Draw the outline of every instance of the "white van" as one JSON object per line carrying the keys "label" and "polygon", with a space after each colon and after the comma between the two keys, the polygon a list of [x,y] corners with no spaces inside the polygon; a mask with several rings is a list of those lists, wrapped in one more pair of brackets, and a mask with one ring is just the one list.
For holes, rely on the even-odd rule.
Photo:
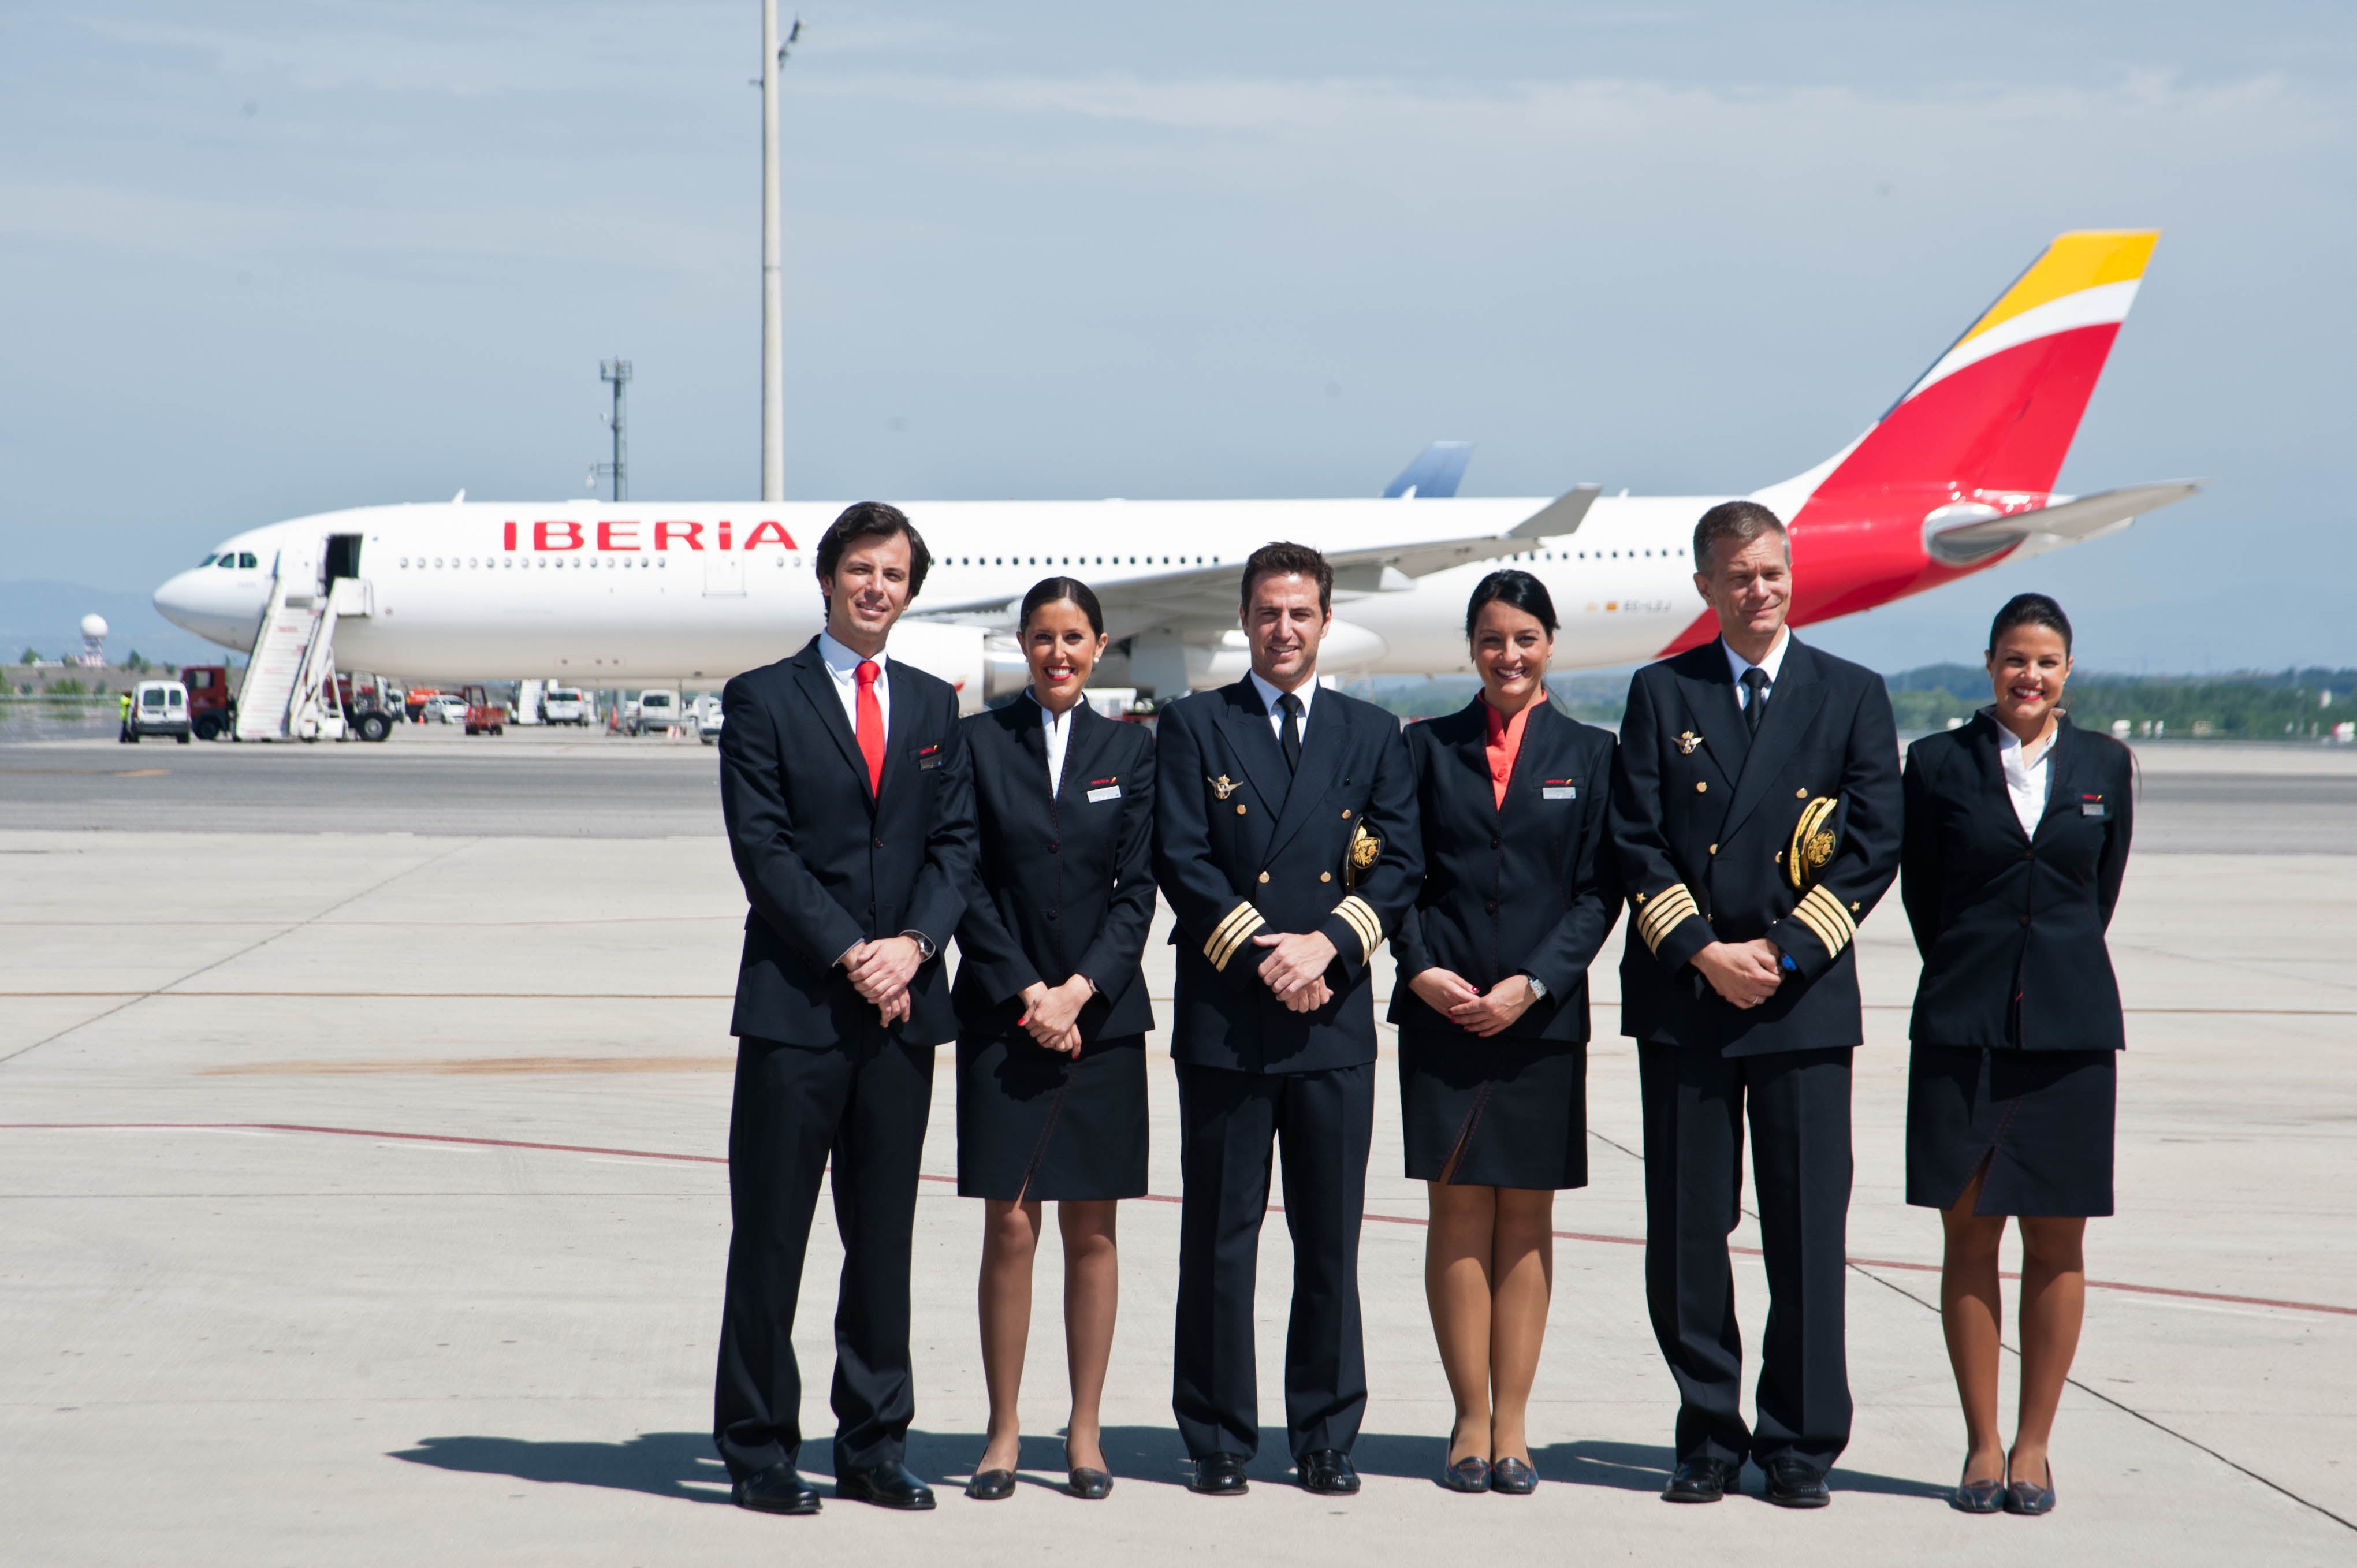
{"label": "white van", "polygon": [[144,736],[169,736],[180,744],[188,744],[192,736],[187,687],[179,681],[149,681],[138,682],[134,689],[129,714],[123,723],[120,740],[135,744]]}
{"label": "white van", "polygon": [[649,689],[640,693],[628,724],[630,734],[640,735],[661,731],[684,723],[684,711],[678,691],[664,689]]}
{"label": "white van", "polygon": [[542,694],[543,722],[550,725],[565,725],[586,727],[591,723],[591,704],[586,693],[576,688],[549,687]]}

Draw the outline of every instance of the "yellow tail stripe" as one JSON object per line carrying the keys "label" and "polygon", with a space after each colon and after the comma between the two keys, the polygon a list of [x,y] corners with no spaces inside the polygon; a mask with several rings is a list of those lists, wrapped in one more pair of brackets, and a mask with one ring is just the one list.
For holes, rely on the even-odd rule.
{"label": "yellow tail stripe", "polygon": [[2063,296],[2103,285],[2141,279],[2159,234],[2158,230],[2070,231],[2057,237],[2031,266],[1966,332],[1958,345],[2032,309]]}

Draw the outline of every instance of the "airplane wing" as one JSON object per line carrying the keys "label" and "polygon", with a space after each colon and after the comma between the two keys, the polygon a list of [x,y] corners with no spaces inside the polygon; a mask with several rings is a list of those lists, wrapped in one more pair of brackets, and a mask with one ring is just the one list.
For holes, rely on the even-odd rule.
{"label": "airplane wing", "polygon": [[[1337,601],[1409,588],[1416,578],[1454,566],[1521,553],[1538,541],[1576,532],[1601,486],[1583,483],[1503,532],[1324,552],[1334,571]],[[1232,628],[1237,620],[1240,562],[1188,568],[1092,584],[1104,613],[1107,633],[1115,640],[1155,628]],[[916,618],[951,620],[1012,630],[1020,598],[995,597],[912,610]]]}
{"label": "airplane wing", "polygon": [[1969,565],[2009,549],[2038,534],[2061,542],[2075,542],[2121,525],[2140,515],[2197,494],[2207,481],[2164,481],[2100,492],[2057,502],[2041,509],[2010,514],[1996,513],[1993,508],[1968,502],[1943,509],[1927,520],[1925,548],[1934,559],[1950,565]]}

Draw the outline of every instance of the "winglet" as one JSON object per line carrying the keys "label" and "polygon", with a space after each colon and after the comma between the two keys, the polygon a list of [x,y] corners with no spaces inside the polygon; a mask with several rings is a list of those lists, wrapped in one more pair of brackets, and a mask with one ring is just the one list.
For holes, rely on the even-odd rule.
{"label": "winglet", "polygon": [[1576,532],[1591,505],[1600,493],[1600,484],[1586,483],[1577,486],[1510,530],[1505,537],[1523,539],[1556,537]]}
{"label": "winglet", "polygon": [[1470,456],[1474,444],[1461,441],[1436,441],[1414,460],[1381,492],[1385,499],[1418,498],[1437,499],[1455,497]]}

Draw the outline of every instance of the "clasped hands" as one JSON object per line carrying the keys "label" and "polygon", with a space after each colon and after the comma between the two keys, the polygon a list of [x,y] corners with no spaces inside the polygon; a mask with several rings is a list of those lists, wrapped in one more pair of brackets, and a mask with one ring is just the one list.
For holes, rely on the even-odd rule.
{"label": "clasped hands", "polygon": [[1076,973],[1053,988],[1038,980],[1026,986],[1020,995],[1025,1010],[1018,1022],[1040,1047],[1076,1058],[1084,1043],[1077,1021],[1080,1012],[1096,992],[1087,976]]}
{"label": "clasped hands", "polygon": [[1493,1036],[1512,1026],[1537,1000],[1526,974],[1517,973],[1505,977],[1485,993],[1456,972],[1436,966],[1417,972],[1407,983],[1417,996],[1461,1027],[1480,1037]]}
{"label": "clasped hands", "polygon": [[922,952],[915,940],[903,935],[855,943],[839,960],[859,996],[878,1008],[881,1024],[888,1027],[910,1016],[909,983],[922,961]]}
{"label": "clasped hands", "polygon": [[1323,975],[1338,955],[1332,941],[1320,932],[1294,934],[1256,934],[1252,940],[1268,950],[1258,967],[1258,975],[1287,1008],[1297,1013],[1309,1013],[1326,1004],[1333,994]]}
{"label": "clasped hands", "polygon": [[1773,941],[1761,938],[1741,942],[1712,942],[1700,950],[1691,961],[1723,999],[1737,1008],[1747,1010],[1760,1005],[1776,992],[1783,977],[1781,949]]}

